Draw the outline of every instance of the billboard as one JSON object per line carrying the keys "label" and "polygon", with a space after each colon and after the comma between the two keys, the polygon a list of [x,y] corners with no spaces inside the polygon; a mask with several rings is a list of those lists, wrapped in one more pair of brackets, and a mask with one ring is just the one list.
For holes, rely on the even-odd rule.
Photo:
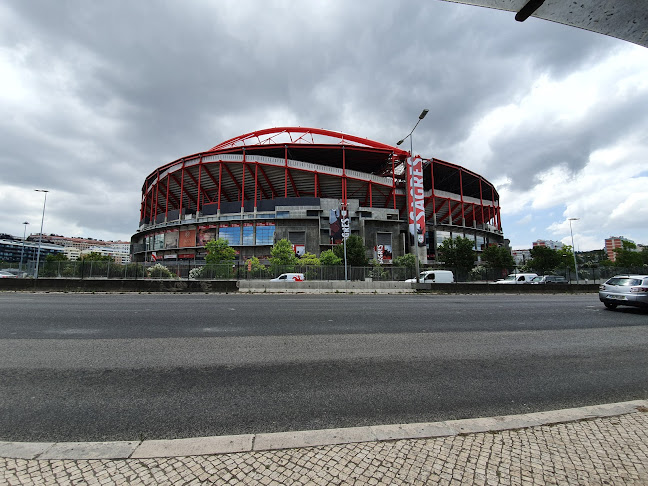
{"label": "billboard", "polygon": [[196,229],[191,230],[184,230],[180,231],[179,238],[179,243],[178,247],[182,248],[191,247],[196,247]]}
{"label": "billboard", "polygon": [[408,185],[409,189],[408,202],[409,209],[408,214],[408,218],[410,237],[410,242],[415,242],[420,246],[425,246],[425,207],[423,177],[423,164],[420,156],[408,158],[408,169],[407,173],[408,177]]}
{"label": "billboard", "polygon": [[178,231],[176,230],[170,230],[172,231],[167,231],[165,234],[164,241],[165,249],[176,248],[178,247],[179,235]]}
{"label": "billboard", "polygon": [[392,263],[392,245],[376,245],[374,248],[374,259],[380,264]]}
{"label": "billboard", "polygon": [[197,246],[204,247],[208,241],[215,239],[218,232],[218,225],[203,225],[198,227],[197,240]]}
{"label": "billboard", "polygon": [[331,209],[329,218],[330,232],[330,238],[331,244],[340,244],[342,241],[350,236],[350,220],[346,204],[342,204],[339,209]]}

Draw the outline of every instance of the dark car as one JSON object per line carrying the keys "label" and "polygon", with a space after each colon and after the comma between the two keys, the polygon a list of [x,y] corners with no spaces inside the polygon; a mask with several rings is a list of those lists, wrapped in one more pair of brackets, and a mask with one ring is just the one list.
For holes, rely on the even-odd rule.
{"label": "dark car", "polygon": [[564,276],[550,275],[546,275],[544,276],[539,276],[534,278],[529,282],[532,284],[567,284],[568,280]]}
{"label": "dark car", "polygon": [[609,309],[614,309],[619,305],[624,305],[644,308],[648,310],[648,275],[618,275],[609,279],[599,287],[599,299]]}

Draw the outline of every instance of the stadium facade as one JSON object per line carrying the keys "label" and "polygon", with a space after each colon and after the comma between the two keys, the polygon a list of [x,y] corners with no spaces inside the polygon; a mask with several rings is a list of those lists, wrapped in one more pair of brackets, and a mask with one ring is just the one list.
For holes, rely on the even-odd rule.
{"label": "stadium facade", "polygon": [[[407,151],[371,140],[327,130],[301,127],[283,127],[256,131],[230,139],[206,151],[184,157],[161,166],[147,177],[142,188],[139,229],[131,239],[133,261],[172,260],[204,260],[206,243],[211,239],[224,238],[236,249],[240,262],[252,256],[268,259],[273,244],[283,238],[290,240],[297,254],[308,252],[318,255],[335,244],[339,237],[340,210],[349,217],[351,234],[359,235],[364,241],[369,257],[387,263],[394,257],[407,253],[414,238],[408,238],[408,207],[406,171]],[[420,227],[418,255],[423,262],[435,260],[437,246],[445,239],[458,236],[472,238],[478,252],[490,245],[503,243],[498,193],[492,184],[479,175],[455,164],[432,158],[423,158],[419,209],[424,212],[425,224]]]}

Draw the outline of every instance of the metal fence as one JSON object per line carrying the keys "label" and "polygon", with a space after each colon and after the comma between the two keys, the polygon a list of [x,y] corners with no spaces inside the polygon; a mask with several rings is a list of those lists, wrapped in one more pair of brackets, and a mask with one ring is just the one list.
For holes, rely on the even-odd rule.
{"label": "metal fence", "polygon": [[[293,265],[287,266],[266,266],[251,268],[244,264],[230,265],[206,265],[188,261],[122,264],[80,260],[78,261],[40,262],[38,276],[46,278],[108,279],[188,279],[213,280],[271,279],[283,273],[304,273],[306,280],[354,280],[401,281],[415,277],[414,268],[393,266],[347,267],[346,274],[344,265],[326,266],[322,265],[316,266]],[[600,283],[614,275],[632,273],[648,274],[648,267],[624,268],[602,266],[595,268],[579,268],[578,281],[582,283]],[[453,271],[456,282],[483,282],[494,281],[503,277],[501,271],[479,266],[469,271],[443,266],[430,267],[422,266],[420,271],[445,269]],[[568,268],[552,272],[552,274],[565,276],[572,284],[577,281],[574,269]],[[29,278],[35,276],[35,262],[30,262],[22,266],[23,273],[18,276]],[[19,264],[3,264],[2,268],[19,269]]]}

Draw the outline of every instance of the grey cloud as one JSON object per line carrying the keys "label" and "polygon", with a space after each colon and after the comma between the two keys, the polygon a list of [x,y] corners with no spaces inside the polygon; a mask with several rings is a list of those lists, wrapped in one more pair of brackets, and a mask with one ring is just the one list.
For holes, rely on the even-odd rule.
{"label": "grey cloud", "polygon": [[[0,44],[7,49],[29,46],[26,63],[34,73],[47,73],[55,64],[70,69],[70,94],[98,120],[81,120],[66,113],[47,111],[28,120],[35,132],[48,135],[39,139],[6,120],[0,122],[1,164],[10,171],[6,182],[30,188],[36,181],[79,196],[78,209],[68,208],[82,226],[96,228],[102,220],[110,220],[113,231],[129,235],[137,223],[139,191],[145,176],[160,165],[187,154],[199,152],[236,135],[258,129],[259,114],[280,110],[293,114],[300,124],[345,131],[393,144],[408,133],[423,107],[432,111],[416,133],[417,151],[430,156],[467,138],[474,124],[493,108],[526,95],[533,80],[543,73],[557,80],[618,46],[618,41],[538,20],[520,25],[505,13],[440,2],[329,2],[298,4],[290,2],[152,2],[11,1],[6,4],[12,23],[0,27]],[[586,160],[590,149],[602,143],[597,133],[604,130],[604,121],[591,120],[590,124],[573,130],[567,142],[549,127],[524,127],[529,131],[506,135],[494,142],[493,171],[509,160],[518,161],[512,177],[522,187],[531,187],[534,176],[548,159],[578,169]],[[109,200],[98,206],[85,202],[97,188],[125,199],[134,190],[135,208],[118,204],[102,213]],[[358,127],[344,125],[347,112],[372,121],[370,133],[357,133]],[[605,116],[640,120],[637,108],[611,106]],[[58,93],[40,93],[43,105],[56,105]],[[620,129],[611,129],[607,137],[621,136]],[[19,161],[28,161],[32,169],[24,170]],[[218,120],[233,120],[230,126]]]}

